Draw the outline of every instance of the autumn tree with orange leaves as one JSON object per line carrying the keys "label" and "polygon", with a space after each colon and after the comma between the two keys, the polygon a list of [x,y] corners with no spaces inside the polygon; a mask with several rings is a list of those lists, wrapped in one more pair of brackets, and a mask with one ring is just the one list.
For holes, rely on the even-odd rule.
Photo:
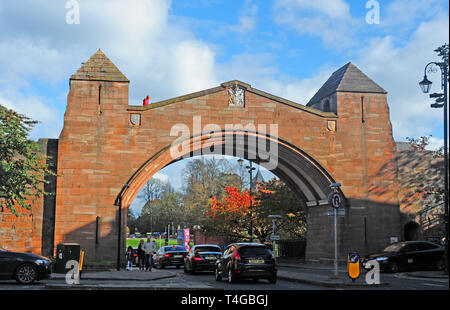
{"label": "autumn tree with orange leaves", "polygon": [[221,201],[216,197],[212,197],[212,201],[206,214],[212,219],[209,229],[214,231],[217,234],[225,235],[233,239],[243,241],[248,241],[250,237],[250,199],[252,199],[253,212],[251,213],[253,224],[253,235],[261,242],[266,242],[272,232],[272,220],[267,217],[271,214],[280,214],[282,217],[278,222],[279,231],[276,233],[281,233],[283,238],[301,238],[305,236],[306,230],[306,207],[304,203],[297,198],[289,187],[278,179],[274,179],[269,181],[258,184],[253,196],[251,197],[248,190],[240,191],[239,189],[231,187],[224,187],[225,192]]}

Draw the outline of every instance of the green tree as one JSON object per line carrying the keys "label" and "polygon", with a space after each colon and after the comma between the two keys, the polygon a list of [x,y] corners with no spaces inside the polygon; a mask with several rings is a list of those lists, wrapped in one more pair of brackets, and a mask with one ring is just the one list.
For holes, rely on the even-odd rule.
{"label": "green tree", "polygon": [[183,172],[184,188],[183,186],[184,204],[186,215],[186,225],[191,227],[194,225],[199,225],[203,227],[209,226],[210,218],[205,215],[208,210],[208,207],[212,202],[213,197],[221,198],[224,193],[224,186],[230,186],[239,188],[243,188],[243,182],[240,176],[236,171],[234,166],[228,161],[224,159],[215,159],[214,157],[205,156],[194,159],[187,164]]}
{"label": "green tree", "polygon": [[[435,49],[434,51],[438,53],[438,56],[440,56],[447,67],[447,72],[449,72],[449,45],[450,44],[446,43],[445,44]],[[450,77],[447,78],[450,80]]]}
{"label": "green tree", "polygon": [[47,167],[45,156],[39,152],[39,145],[30,139],[29,135],[33,127],[37,122],[23,115],[17,113],[0,105],[0,211],[4,212],[5,208],[18,217],[17,208],[20,207],[28,210],[31,208],[26,199],[48,193],[44,191],[42,184],[46,183],[44,177],[46,173],[53,174]]}

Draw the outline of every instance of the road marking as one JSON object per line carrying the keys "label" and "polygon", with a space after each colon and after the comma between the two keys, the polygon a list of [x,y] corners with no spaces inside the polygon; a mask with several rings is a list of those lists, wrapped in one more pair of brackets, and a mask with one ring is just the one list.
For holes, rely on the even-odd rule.
{"label": "road marking", "polygon": [[436,284],[430,283],[423,283],[423,285],[432,286],[446,287],[445,286],[445,285]]}

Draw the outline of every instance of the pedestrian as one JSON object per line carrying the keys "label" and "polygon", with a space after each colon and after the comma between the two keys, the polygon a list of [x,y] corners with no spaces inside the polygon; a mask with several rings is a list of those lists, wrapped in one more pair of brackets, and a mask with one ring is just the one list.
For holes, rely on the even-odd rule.
{"label": "pedestrian", "polygon": [[150,97],[148,94],[147,96],[143,101],[143,106],[149,105],[150,103]]}
{"label": "pedestrian", "polygon": [[147,239],[147,242],[144,243],[142,247],[145,253],[145,270],[148,271],[152,271],[152,256],[156,249],[156,245],[154,241],[155,240],[151,241],[150,235]]}
{"label": "pedestrian", "polygon": [[130,245],[127,249],[126,253],[127,261],[127,265],[126,269],[132,271],[132,267],[133,253],[133,249]]}
{"label": "pedestrian", "polygon": [[144,239],[141,239],[138,248],[138,258],[139,268],[140,270],[144,270],[145,266],[145,252],[142,247],[143,247],[144,243]]}

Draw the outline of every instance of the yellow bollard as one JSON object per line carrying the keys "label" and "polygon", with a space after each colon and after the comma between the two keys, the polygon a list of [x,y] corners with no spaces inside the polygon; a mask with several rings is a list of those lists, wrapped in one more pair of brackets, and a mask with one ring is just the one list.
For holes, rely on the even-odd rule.
{"label": "yellow bollard", "polygon": [[348,256],[347,269],[348,276],[352,279],[353,283],[360,275],[360,264],[359,255],[350,253]]}

